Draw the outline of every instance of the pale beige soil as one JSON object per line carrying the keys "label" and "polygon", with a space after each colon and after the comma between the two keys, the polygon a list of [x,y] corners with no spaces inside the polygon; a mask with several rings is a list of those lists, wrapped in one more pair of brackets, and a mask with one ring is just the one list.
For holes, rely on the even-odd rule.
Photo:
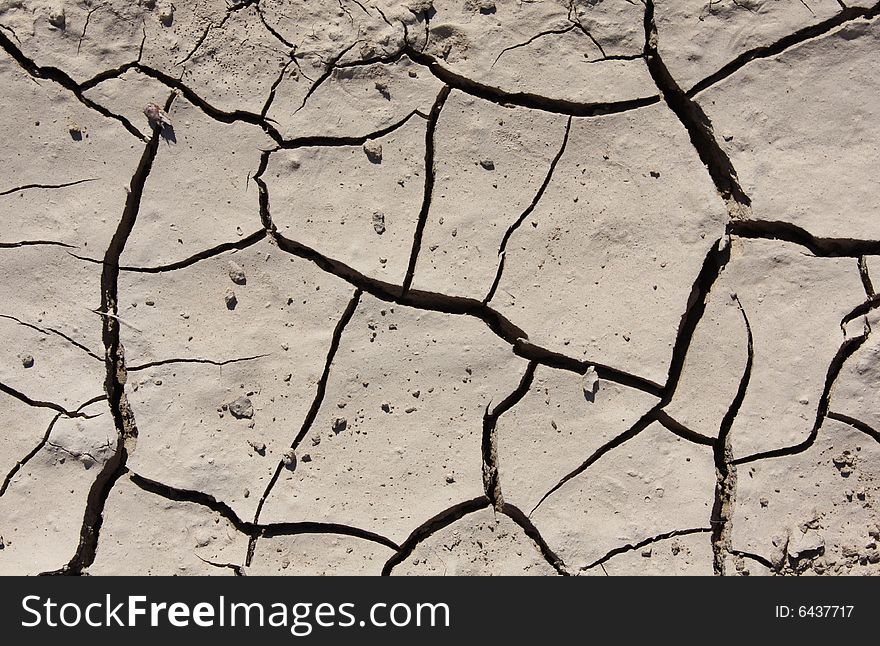
{"label": "pale beige soil", "polygon": [[880,573],[880,396],[880,309],[880,191],[875,178],[880,156],[880,5],[867,0],[241,0],[0,0],[0,275],[0,574],[299,575],[831,575]]}

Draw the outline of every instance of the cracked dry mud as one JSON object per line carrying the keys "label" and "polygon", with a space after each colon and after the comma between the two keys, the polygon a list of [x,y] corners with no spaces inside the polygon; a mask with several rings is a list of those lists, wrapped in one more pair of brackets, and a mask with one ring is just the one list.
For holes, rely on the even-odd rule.
{"label": "cracked dry mud", "polygon": [[139,0],[1,0],[0,13],[1,150],[0,155],[0,339],[0,574],[767,575],[880,573],[880,362],[878,275],[880,271],[878,100],[880,96],[880,5],[870,0],[240,0]]}

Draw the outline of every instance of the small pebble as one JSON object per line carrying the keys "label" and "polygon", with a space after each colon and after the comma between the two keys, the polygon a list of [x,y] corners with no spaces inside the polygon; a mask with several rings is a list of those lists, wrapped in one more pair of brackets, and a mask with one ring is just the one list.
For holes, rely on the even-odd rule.
{"label": "small pebble", "polygon": [[587,400],[592,402],[593,401],[598,390],[599,382],[599,378],[595,366],[589,366],[584,374],[582,381],[582,386],[584,394]]}
{"label": "small pebble", "polygon": [[387,83],[380,80],[375,82],[375,88],[386,100],[390,100],[391,98],[390,92]]}
{"label": "small pebble", "polygon": [[237,298],[234,292],[231,288],[227,288],[224,298],[228,310],[234,310],[238,303]]}
{"label": "small pebble", "polygon": [[66,26],[66,16],[64,8],[57,4],[56,6],[51,8],[49,14],[48,19],[50,24],[58,29],[64,30]]}
{"label": "small pebble", "polygon": [[243,396],[228,404],[229,411],[235,418],[240,419],[244,418],[251,419],[254,414],[253,404],[249,398]]}
{"label": "small pebble", "polygon": [[363,149],[368,159],[372,163],[377,164],[381,163],[383,154],[382,149],[382,145],[377,141],[373,140],[369,140],[363,144]]}
{"label": "small pebble", "polygon": [[235,262],[230,262],[229,265],[229,271],[228,269],[229,276],[233,283],[240,285],[246,285],[246,277],[243,268]]}
{"label": "small pebble", "polygon": [[162,24],[167,27],[171,25],[173,21],[174,13],[174,8],[172,4],[168,4],[161,7],[159,11],[159,18]]}
{"label": "small pebble", "polygon": [[[347,426],[347,419],[342,417],[337,417],[334,421],[331,428],[334,433],[338,434],[346,430]],[[320,442],[320,439],[317,440]]]}

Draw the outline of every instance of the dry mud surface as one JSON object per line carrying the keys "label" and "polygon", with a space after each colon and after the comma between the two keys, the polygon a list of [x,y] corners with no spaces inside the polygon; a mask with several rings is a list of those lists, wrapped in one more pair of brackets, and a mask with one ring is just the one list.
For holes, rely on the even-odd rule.
{"label": "dry mud surface", "polygon": [[878,574],[880,488],[880,295],[880,190],[876,180],[880,151],[880,5],[862,0],[239,0],[1,0],[0,5],[0,214],[0,420],[0,573],[146,574],[661,575]]}

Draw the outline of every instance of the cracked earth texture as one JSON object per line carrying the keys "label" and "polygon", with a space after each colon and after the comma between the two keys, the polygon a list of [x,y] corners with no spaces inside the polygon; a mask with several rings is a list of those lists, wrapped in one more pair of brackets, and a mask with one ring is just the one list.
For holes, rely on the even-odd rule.
{"label": "cracked earth texture", "polygon": [[875,179],[880,155],[880,4],[867,0],[179,0],[1,0],[0,5],[0,131],[5,142],[0,157],[0,420],[0,574],[767,575],[880,573],[880,396],[880,294],[880,189]]}

